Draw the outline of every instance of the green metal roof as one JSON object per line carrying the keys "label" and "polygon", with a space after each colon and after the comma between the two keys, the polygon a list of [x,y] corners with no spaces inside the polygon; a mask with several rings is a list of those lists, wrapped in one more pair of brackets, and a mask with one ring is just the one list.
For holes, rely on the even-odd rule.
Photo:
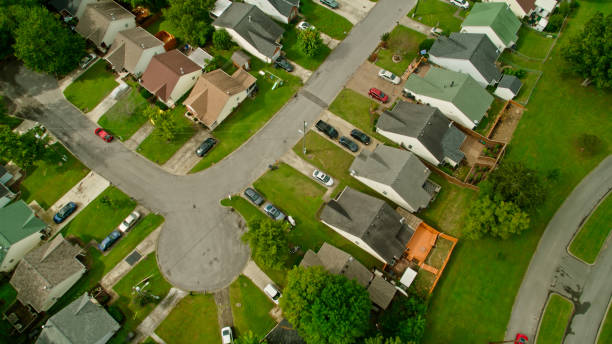
{"label": "green metal roof", "polygon": [[10,244],[14,244],[27,237],[46,228],[46,224],[40,219],[35,216],[34,211],[23,201],[21,200],[0,209],[0,240]]}
{"label": "green metal roof", "polygon": [[476,3],[473,7],[469,14],[462,23],[462,27],[469,26],[490,26],[506,46],[511,42],[517,42],[518,38],[517,33],[521,25],[519,20],[510,9],[506,3],[500,2],[493,2],[489,3]]}
{"label": "green metal roof", "polygon": [[431,67],[425,76],[422,78],[412,73],[405,84],[404,88],[411,92],[451,102],[469,118],[473,121],[480,121],[492,103],[494,98],[470,76],[466,74],[447,70],[435,67]]}

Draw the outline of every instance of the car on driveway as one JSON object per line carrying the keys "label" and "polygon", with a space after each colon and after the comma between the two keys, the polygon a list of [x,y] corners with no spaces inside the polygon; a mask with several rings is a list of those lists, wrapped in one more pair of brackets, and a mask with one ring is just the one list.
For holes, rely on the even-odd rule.
{"label": "car on driveway", "polygon": [[282,295],[280,291],[275,286],[271,284],[267,284],[264,289],[264,291],[268,297],[270,297],[273,302],[278,305],[279,304],[279,300]]}
{"label": "car on driveway", "polygon": [[376,88],[371,88],[368,93],[368,95],[374,99],[381,101],[383,103],[387,103],[389,99],[388,95]]}
{"label": "car on driveway", "polygon": [[141,216],[139,212],[135,211],[134,211],[124,219],[119,226],[119,230],[124,233],[128,231],[138,220]]}
{"label": "car on driveway", "polygon": [[104,239],[102,241],[98,246],[98,247],[101,251],[105,251],[111,247],[121,236],[121,232],[119,230],[115,230],[112,232]]}
{"label": "car on driveway", "polygon": [[315,169],[312,175],[314,179],[323,184],[327,186],[332,186],[334,182],[332,178],[328,175],[324,173],[317,169]]}
{"label": "car on driveway", "polygon": [[384,69],[381,69],[378,74],[378,76],[387,81],[392,83],[396,85],[400,84],[401,80],[400,77],[399,77],[391,72]]}
{"label": "car on driveway", "polygon": [[342,136],[339,141],[341,145],[342,145],[348,149],[352,152],[357,152],[358,150],[359,149],[357,144],[353,141],[347,137],[343,136]]}
{"label": "car on driveway", "polygon": [[244,191],[244,195],[252,202],[256,205],[259,206],[264,202],[264,198],[256,191],[252,188],[248,188]]}
{"label": "car on driveway", "polygon": [[269,203],[264,206],[264,212],[271,218],[275,220],[281,221],[285,219],[286,215],[279,210],[273,205]]}
{"label": "car on driveway", "polygon": [[62,222],[72,214],[77,208],[77,204],[73,202],[69,202],[65,205],[54,215],[53,220],[56,224],[58,224]]}
{"label": "car on driveway", "polygon": [[432,35],[436,37],[440,36],[443,32],[444,31],[440,28],[436,27],[432,27],[430,31]]}
{"label": "car on driveway", "polygon": [[468,9],[469,7],[469,2],[466,0],[450,0],[450,3],[456,6],[464,9]]}
{"label": "car on driveway", "polygon": [[320,131],[327,135],[329,138],[334,139],[338,137],[338,133],[336,129],[327,123],[322,120],[320,120],[316,123],[315,127]]}
{"label": "car on driveway", "polygon": [[95,134],[101,138],[106,142],[110,142],[112,141],[114,137],[102,128],[98,128],[94,130]]}
{"label": "car on driveway", "polygon": [[232,344],[233,342],[233,333],[231,328],[229,327],[225,327],[221,329],[222,344]]}
{"label": "car on driveway", "polygon": [[217,142],[217,140],[211,137],[205,139],[201,145],[197,148],[195,152],[198,157],[202,157],[206,155],[215,145]]}
{"label": "car on driveway", "polygon": [[302,21],[298,23],[297,27],[299,30],[314,29],[316,28],[309,23],[305,21]]}
{"label": "car on driveway", "polygon": [[371,143],[371,139],[369,136],[357,129],[353,129],[350,134],[351,136],[352,137],[366,145],[368,145]]}
{"label": "car on driveway", "polygon": [[291,64],[289,62],[285,57],[281,56],[279,56],[275,61],[275,67],[277,68],[281,68],[288,72],[292,72],[294,70],[294,66]]}
{"label": "car on driveway", "polygon": [[86,69],[97,57],[97,55],[93,53],[91,53],[81,59],[80,64],[81,69]]}
{"label": "car on driveway", "polygon": [[329,7],[333,9],[335,9],[339,6],[336,0],[320,0],[321,3],[328,6]]}

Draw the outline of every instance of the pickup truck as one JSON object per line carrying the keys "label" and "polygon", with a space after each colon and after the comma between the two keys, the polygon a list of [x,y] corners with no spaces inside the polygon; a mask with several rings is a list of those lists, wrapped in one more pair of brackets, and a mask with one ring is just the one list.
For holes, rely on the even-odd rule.
{"label": "pickup truck", "polygon": [[336,139],[338,137],[338,133],[336,129],[327,123],[321,120],[319,120],[315,125],[317,129],[325,134],[330,138],[332,139]]}

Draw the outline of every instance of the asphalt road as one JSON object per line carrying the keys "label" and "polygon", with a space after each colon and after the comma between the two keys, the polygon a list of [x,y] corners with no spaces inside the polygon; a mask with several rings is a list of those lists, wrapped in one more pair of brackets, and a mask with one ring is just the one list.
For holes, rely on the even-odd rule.
{"label": "asphalt road", "polygon": [[158,241],[157,256],[160,270],[173,285],[188,291],[215,291],[227,286],[241,273],[250,255],[249,248],[239,239],[245,229],[241,218],[231,211],[218,205],[220,200],[240,191],[265,172],[267,167],[298,142],[301,137],[298,131],[306,121],[311,124],[336,96],[353,73],[374,49],[383,33],[391,30],[399,19],[415,5],[416,0],[381,0],[336,48],[295,97],[288,103],[255,135],[244,145],[221,162],[197,174],[179,177],[165,172],[158,166],[128,149],[119,142],[105,143],[93,134],[96,125],[65,99],[59,89],[55,78],[31,72],[17,63],[3,63],[0,72],[0,90],[20,107],[23,116],[41,122],[72,152],[85,164],[148,208],[163,215],[166,221]]}
{"label": "asphalt road", "polygon": [[580,182],[556,213],[549,223],[541,238],[515,300],[506,333],[506,338],[514,338],[516,333],[525,333],[531,340],[535,339],[539,322],[549,295],[552,291],[562,295],[574,302],[575,311],[567,330],[564,343],[588,344],[595,343],[596,336],[612,294],[612,249],[605,245],[594,265],[588,265],[569,254],[567,248],[575,234],[599,204],[612,189],[612,156],[609,156]]}

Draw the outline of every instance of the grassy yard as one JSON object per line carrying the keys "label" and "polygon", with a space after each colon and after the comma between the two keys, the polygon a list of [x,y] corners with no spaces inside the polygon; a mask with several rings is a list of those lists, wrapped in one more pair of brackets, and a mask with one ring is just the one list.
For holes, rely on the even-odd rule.
{"label": "grassy yard", "polygon": [[196,130],[195,128],[195,124],[184,116],[186,109],[182,102],[181,105],[177,105],[175,108],[168,111],[167,115],[173,117],[177,124],[176,131],[176,137],[170,142],[161,136],[160,130],[156,128],[137,148],[137,151],[145,157],[161,166],[166,162],[190,139],[194,136]]}
{"label": "grassy yard", "polygon": [[247,277],[240,275],[237,280],[232,283],[230,287],[230,302],[234,321],[235,337],[243,335],[251,331],[259,338],[263,338],[276,324],[272,317],[267,313],[272,309],[274,305],[266,295]]}
{"label": "grassy yard", "polygon": [[494,97],[494,100],[490,108],[487,112],[487,115],[480,121],[475,129],[475,131],[485,136],[486,136],[488,132],[493,124],[499,112],[506,102],[506,101],[498,97]]}
{"label": "grassy yard", "polygon": [[97,62],[75,80],[64,90],[64,94],[67,99],[83,112],[88,112],[94,109],[118,84],[115,80],[115,75],[106,70],[107,62],[100,58]]}
{"label": "grassy yard", "polygon": [[217,317],[217,308],[212,295],[208,294],[203,295],[189,295],[182,299],[155,331],[166,343],[171,344],[217,343],[221,343],[220,332]]}
{"label": "grassy yard", "polygon": [[50,147],[67,157],[67,161],[60,164],[47,162],[41,160],[35,163],[33,170],[28,172],[20,187],[22,193],[21,197],[27,204],[35,200],[46,210],[52,205],[89,173],[90,170],[86,167],[60,144],[56,143]]}
{"label": "grassy yard", "polygon": [[258,67],[262,65],[253,59],[252,74],[258,78],[257,82],[259,90],[255,98],[248,98],[225,120],[213,131],[213,134],[219,141],[216,147],[191,170],[192,173],[200,171],[209,167],[227,156],[245,142],[279,111],[284,104],[295,94],[301,85],[300,79],[281,70],[277,70],[270,66],[262,68],[280,77],[285,81],[283,86],[272,90],[273,82],[267,77],[265,78],[257,74]]}
{"label": "grassy yard", "polygon": [[536,344],[554,344],[561,343],[564,337],[566,328],[573,311],[574,306],[570,301],[557,294],[551,294],[539,327]]}
{"label": "grassy yard", "polygon": [[606,317],[601,325],[602,327],[600,331],[599,338],[597,342],[597,344],[601,344],[612,343],[612,312],[608,309]]}
{"label": "grassy yard", "polygon": [[519,30],[518,34],[517,51],[522,54],[530,57],[536,59],[544,59],[550,48],[553,42],[553,38],[547,38],[546,34],[538,32],[523,25]]}
{"label": "grassy yard", "polygon": [[578,258],[590,264],[594,263],[612,228],[612,197],[608,196],[598,207],[578,233],[571,243],[569,249],[572,254]]}
{"label": "grassy yard", "polygon": [[141,96],[137,89],[131,88],[130,92],[123,95],[121,99],[112,107],[99,119],[98,124],[112,133],[122,141],[128,140],[148,119],[142,113],[144,109],[149,105],[145,98]]}
{"label": "grassy yard", "polygon": [[[397,75],[401,76],[406,70],[414,58],[418,56],[418,45],[428,37],[421,33],[401,25],[397,25],[390,33],[389,39],[387,43],[388,45],[386,49],[380,49],[378,55],[376,65],[392,72]],[[396,63],[392,61],[392,56],[396,54],[402,56],[402,60],[400,62]]]}
{"label": "grassy yard", "polygon": [[[448,3],[437,0],[419,0],[416,6],[408,14],[409,17],[426,25],[434,27],[435,26],[440,28],[446,32],[456,32],[460,31],[461,20],[453,16],[453,15],[459,8]],[[466,13],[466,10],[461,10],[460,12]]]}
{"label": "grassy yard", "polygon": [[306,19],[306,21],[315,26],[315,28],[335,39],[341,40],[345,38],[353,26],[346,18],[323,6],[315,3],[316,0],[302,0],[300,3],[300,11]]}
{"label": "grassy yard", "polygon": [[323,44],[317,55],[313,57],[305,55],[301,50],[299,46],[297,37],[298,31],[294,24],[284,26],[286,30],[283,36],[282,42],[283,46],[283,50],[286,54],[287,58],[303,67],[312,71],[316,70],[323,62],[331,52],[331,50],[328,46]]}
{"label": "grassy yard", "polygon": [[527,105],[532,91],[536,86],[540,73],[538,72],[527,71],[526,76],[520,80],[523,84],[518,94],[514,100],[520,104]]}

